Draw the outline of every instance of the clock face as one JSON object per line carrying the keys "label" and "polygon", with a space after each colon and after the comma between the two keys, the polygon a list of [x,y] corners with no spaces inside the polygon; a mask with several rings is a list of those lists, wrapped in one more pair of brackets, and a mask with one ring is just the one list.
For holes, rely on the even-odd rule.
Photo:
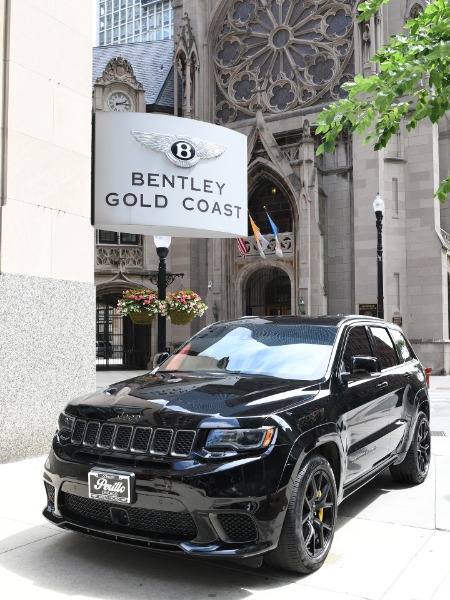
{"label": "clock face", "polygon": [[123,92],[119,91],[116,91],[111,93],[108,97],[107,102],[108,110],[113,111],[128,112],[132,110],[132,104],[131,100],[129,96]]}

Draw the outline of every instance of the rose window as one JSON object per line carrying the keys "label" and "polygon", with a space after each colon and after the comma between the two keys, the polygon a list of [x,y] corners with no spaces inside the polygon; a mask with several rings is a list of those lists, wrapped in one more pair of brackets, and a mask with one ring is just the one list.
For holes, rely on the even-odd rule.
{"label": "rose window", "polygon": [[260,106],[265,113],[279,113],[339,99],[342,95],[341,85],[353,75],[353,0],[236,0],[230,7],[218,36],[214,52],[216,91],[216,118],[219,123],[226,123],[253,115]]}

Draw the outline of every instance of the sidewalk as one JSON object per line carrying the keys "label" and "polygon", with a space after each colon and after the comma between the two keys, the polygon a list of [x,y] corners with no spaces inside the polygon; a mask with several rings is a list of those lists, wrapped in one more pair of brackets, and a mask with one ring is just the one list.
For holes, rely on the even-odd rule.
{"label": "sidewalk", "polygon": [[447,375],[443,376],[430,376],[430,385],[429,389],[432,390],[449,390],[450,392],[450,375]]}
{"label": "sidewalk", "polygon": [[[43,519],[41,512],[45,502],[42,473],[45,456],[0,466],[0,480],[3,484],[3,492],[0,496],[0,575],[2,600],[13,600],[27,596],[35,600],[71,599],[132,600],[198,600],[203,597],[223,600],[265,600],[281,596],[285,599],[326,600],[448,600],[450,596],[450,377],[431,377],[431,423],[433,432],[447,434],[432,437],[432,463],[428,478],[422,486],[407,487],[394,483],[386,471],[339,506],[338,527],[331,552],[323,568],[310,576],[301,577],[264,568],[256,569],[236,564],[162,555],[146,550],[117,545],[58,530]],[[98,372],[97,383],[99,388],[141,373],[137,372]]]}

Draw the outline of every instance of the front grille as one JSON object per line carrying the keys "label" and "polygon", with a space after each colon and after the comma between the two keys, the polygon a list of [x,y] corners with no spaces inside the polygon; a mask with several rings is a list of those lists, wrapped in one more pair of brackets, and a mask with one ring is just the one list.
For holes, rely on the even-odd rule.
{"label": "front grille", "polygon": [[106,450],[113,450],[125,452],[129,451],[134,454],[146,454],[163,456],[168,455],[179,457],[189,456],[192,451],[196,436],[196,430],[176,430],[165,428],[156,428],[127,425],[119,425],[107,423],[101,424],[96,421],[87,421],[83,419],[77,419],[72,434],[72,444],[93,448],[100,448]]}
{"label": "front grille", "polygon": [[219,522],[230,541],[239,542],[248,542],[255,541],[257,537],[257,531],[256,526],[253,520],[249,515],[234,513],[228,513],[224,514],[219,514],[217,517]]}
{"label": "front grille", "polygon": [[[85,498],[71,494],[65,493],[63,497],[64,503],[61,509],[65,516],[73,515],[94,522],[106,523],[112,526],[135,530],[176,539],[191,540],[197,536],[197,528],[190,514],[165,511],[160,511],[114,504],[106,502]],[[111,508],[127,512],[129,525],[119,525],[112,518]]]}

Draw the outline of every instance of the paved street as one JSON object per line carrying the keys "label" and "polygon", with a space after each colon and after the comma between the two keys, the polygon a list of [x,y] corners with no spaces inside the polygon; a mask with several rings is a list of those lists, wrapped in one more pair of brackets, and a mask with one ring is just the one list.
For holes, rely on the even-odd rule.
{"label": "paved street", "polygon": [[[383,473],[340,506],[338,527],[331,552],[324,567],[313,575],[301,577],[264,568],[257,569],[235,564],[169,556],[86,538],[78,534],[60,531],[45,521],[41,515],[45,500],[41,474],[45,456],[0,466],[0,479],[3,491],[0,500],[0,575],[2,600],[25,597],[50,600],[63,598],[112,600],[169,599],[198,600],[203,597],[234,600],[275,597],[323,600],[449,600],[450,593],[450,377],[431,377],[432,414],[431,420],[433,452],[431,470],[425,483],[417,487],[405,487],[393,482],[388,473]],[[111,373],[99,372],[97,386],[104,387],[111,379]],[[123,378],[123,373],[112,374],[114,380]]]}

